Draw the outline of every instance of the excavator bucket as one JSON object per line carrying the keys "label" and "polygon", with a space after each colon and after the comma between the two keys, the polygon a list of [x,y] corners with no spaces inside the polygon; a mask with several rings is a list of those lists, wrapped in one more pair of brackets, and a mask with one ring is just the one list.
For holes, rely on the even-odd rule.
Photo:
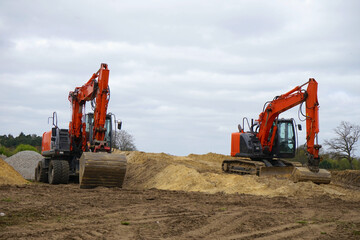
{"label": "excavator bucket", "polygon": [[100,152],[96,153],[92,152],[84,152],[80,159],[80,169],[79,176],[80,188],[93,188],[98,186],[113,187],[122,187],[123,182],[125,177],[127,161],[125,155],[121,154],[115,154]]}
{"label": "excavator bucket", "polygon": [[317,184],[329,184],[331,181],[331,173],[328,171],[324,169],[320,169],[317,173],[311,171],[306,167],[287,166],[285,167],[261,167],[259,172],[259,176],[274,176],[282,178],[287,178],[292,180],[295,182],[307,181],[311,181]]}
{"label": "excavator bucket", "polygon": [[276,176],[282,178],[291,178],[294,170],[294,167],[292,166],[288,166],[284,167],[261,167],[259,171],[259,176]]}
{"label": "excavator bucket", "polygon": [[296,167],[293,172],[292,175],[292,179],[294,182],[307,181],[311,181],[318,184],[329,184],[331,181],[331,173],[328,171],[324,169],[319,169],[318,173],[310,171],[309,168],[305,167]]}

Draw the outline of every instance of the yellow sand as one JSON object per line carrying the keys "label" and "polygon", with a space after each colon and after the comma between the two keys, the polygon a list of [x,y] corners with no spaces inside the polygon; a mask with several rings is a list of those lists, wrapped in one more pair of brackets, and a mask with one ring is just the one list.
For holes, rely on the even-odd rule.
{"label": "yellow sand", "polygon": [[0,157],[0,185],[6,184],[15,185],[20,185],[28,183],[28,181],[23,178],[20,173],[17,172],[13,167],[8,164],[2,159]]}
{"label": "yellow sand", "polygon": [[318,185],[311,182],[306,182],[294,183],[290,180],[286,179],[280,179],[273,177],[261,177],[250,175],[239,175],[223,173],[221,169],[221,164],[223,160],[232,158],[229,156],[211,153],[200,155],[191,154],[187,156],[174,156],[163,153],[123,152],[119,152],[127,155],[128,162],[127,175],[124,185],[125,188],[138,189],[149,189],[153,188],[165,190],[190,191],[210,193],[214,193],[221,192],[229,194],[247,194],[268,196],[272,197],[279,196],[287,196],[306,197],[328,195],[332,197],[336,197],[356,199],[360,199],[360,191],[355,191],[343,188],[332,184],[324,185]]}

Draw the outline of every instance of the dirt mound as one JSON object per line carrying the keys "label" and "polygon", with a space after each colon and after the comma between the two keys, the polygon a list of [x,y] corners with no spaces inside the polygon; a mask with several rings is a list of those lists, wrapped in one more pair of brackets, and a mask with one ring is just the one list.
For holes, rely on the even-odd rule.
{"label": "dirt mound", "polygon": [[32,180],[35,179],[35,169],[39,161],[43,158],[39,153],[32,151],[21,151],[23,152],[19,152],[14,155],[4,160],[10,165],[26,179]]}
{"label": "dirt mound", "polygon": [[210,153],[205,154],[201,155],[195,154],[190,154],[186,157],[196,160],[204,160],[206,161],[217,162],[221,164],[223,160],[229,159],[233,159],[233,157],[229,156],[210,152]]}
{"label": "dirt mound", "polygon": [[0,159],[0,185],[6,184],[15,185],[19,185],[26,184],[27,182],[18,172],[1,158]]}
{"label": "dirt mound", "polygon": [[357,192],[353,193],[333,185],[318,185],[311,182],[306,182],[294,183],[287,179],[280,179],[273,177],[261,177],[246,175],[242,175],[226,174],[221,171],[221,164],[223,159],[231,159],[231,157],[225,155],[210,153],[202,155],[191,154],[183,157],[170,155],[163,153],[123,152],[119,152],[127,155],[128,162],[127,175],[124,184],[124,188],[133,189],[149,189],[153,188],[165,190],[172,190],[193,192],[216,193],[221,192],[231,194],[249,194],[275,197],[276,196],[289,196],[306,197],[326,195],[337,197],[353,198],[360,199],[360,193]]}
{"label": "dirt mound", "polygon": [[336,183],[353,186],[358,187],[360,187],[360,170],[345,170],[343,171],[332,171],[332,179],[334,183]]}

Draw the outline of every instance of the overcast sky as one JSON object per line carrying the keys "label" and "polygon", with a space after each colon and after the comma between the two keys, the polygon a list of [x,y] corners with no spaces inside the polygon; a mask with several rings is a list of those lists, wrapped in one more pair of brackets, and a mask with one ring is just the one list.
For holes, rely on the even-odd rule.
{"label": "overcast sky", "polygon": [[[60,128],[68,128],[71,111],[67,93],[76,87],[84,84],[103,62],[109,64],[111,97],[108,109],[123,121],[123,129],[133,135],[138,149],[147,152],[162,152],[179,155],[212,152],[230,154],[230,137],[244,117],[257,119],[265,102],[315,77],[319,84],[320,122],[319,142],[334,137],[333,130],[342,120],[360,124],[360,1],[304,1],[212,1],[173,1],[169,0],[157,1],[150,0],[142,1],[34,1],[0,0],[0,135],[6,134],[33,133],[40,135],[52,127],[46,122],[55,110],[58,114]],[[298,119],[298,107],[281,116]],[[299,137],[300,143],[306,143],[304,130]]]}

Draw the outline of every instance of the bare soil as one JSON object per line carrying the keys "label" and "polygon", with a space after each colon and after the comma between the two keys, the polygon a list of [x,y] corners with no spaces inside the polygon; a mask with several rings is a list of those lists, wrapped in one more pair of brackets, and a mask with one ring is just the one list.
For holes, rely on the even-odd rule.
{"label": "bare soil", "polygon": [[221,161],[229,156],[215,154],[193,155],[182,157],[153,153],[133,152],[126,153],[128,160],[128,170],[123,188],[110,188],[80,189],[77,184],[55,185],[32,183],[21,185],[0,185],[0,239],[360,239],[360,194],[359,181],[360,171],[346,171],[333,173],[333,183],[326,185],[317,185],[311,182],[294,183],[287,179],[265,178],[227,174],[221,172]]}
{"label": "bare soil", "polygon": [[6,215],[0,218],[0,239],[256,239],[360,239],[360,213],[359,202],[330,197],[326,195],[300,199],[295,197],[269,197],[240,194],[226,194],[220,193],[212,194],[193,192],[156,190],[158,189],[140,190],[98,188],[90,190],[79,189],[77,184],[62,185],[30,184],[31,185],[15,186],[6,185],[0,186],[0,208]]}

